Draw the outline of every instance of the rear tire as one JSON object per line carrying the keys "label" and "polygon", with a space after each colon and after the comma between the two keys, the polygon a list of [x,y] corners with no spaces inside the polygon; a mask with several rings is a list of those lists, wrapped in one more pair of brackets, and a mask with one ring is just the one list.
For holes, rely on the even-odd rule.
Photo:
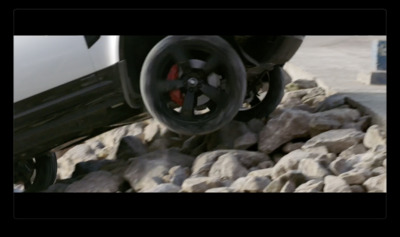
{"label": "rear tire", "polygon": [[281,101],[283,97],[284,93],[284,72],[281,66],[276,66],[273,70],[269,72],[269,87],[266,96],[260,101],[256,104],[252,105],[252,107],[248,109],[239,111],[235,118],[235,120],[246,122],[254,118],[260,118],[267,117],[274,111]]}
{"label": "rear tire", "polygon": [[32,180],[25,181],[24,186],[25,184],[25,192],[38,192],[46,189],[55,182],[57,174],[57,158],[55,152],[49,152],[42,155],[40,155],[34,158],[34,167],[35,175],[32,182]]}

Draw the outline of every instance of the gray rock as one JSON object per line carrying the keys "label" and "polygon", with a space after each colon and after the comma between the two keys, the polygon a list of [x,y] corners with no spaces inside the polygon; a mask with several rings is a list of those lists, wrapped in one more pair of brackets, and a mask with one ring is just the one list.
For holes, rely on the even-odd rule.
{"label": "gray rock", "polygon": [[378,145],[385,144],[386,144],[386,136],[385,132],[381,129],[380,129],[378,125],[373,125],[368,128],[363,141],[365,147],[369,148],[373,148]]}
{"label": "gray rock", "polygon": [[261,162],[257,165],[257,169],[263,169],[270,168],[274,166],[274,162],[270,160]]}
{"label": "gray rock", "polygon": [[228,187],[220,187],[216,188],[212,188],[205,191],[205,193],[230,193],[234,192],[233,190]]}
{"label": "gray rock", "polygon": [[212,166],[209,172],[209,176],[212,177],[223,180],[235,180],[240,177],[246,176],[248,174],[248,170],[240,163],[236,156],[231,153],[226,153],[218,158],[218,159]]}
{"label": "gray rock", "polygon": [[105,166],[110,164],[114,162],[115,161],[107,160],[90,160],[88,161],[80,162],[75,165],[75,168],[73,173],[71,177],[74,178],[81,177],[91,172],[94,172],[100,170]]}
{"label": "gray rock", "polygon": [[192,177],[185,180],[182,185],[182,191],[185,192],[204,192],[209,189],[221,186],[221,182],[217,179],[212,177]]}
{"label": "gray rock", "polygon": [[174,149],[167,150],[161,151],[156,151],[128,160],[130,161],[124,173],[124,177],[130,184],[132,188],[137,191],[143,190],[150,189],[154,187],[163,182],[163,177],[168,174],[169,170],[173,167],[179,165],[185,167],[189,167],[193,164],[194,157],[189,156],[181,153]]}
{"label": "gray rock", "polygon": [[258,142],[258,137],[255,133],[251,132],[247,132],[234,140],[234,144],[233,148],[236,149],[240,149],[245,150],[254,145]]}
{"label": "gray rock", "polygon": [[148,150],[151,152],[151,151],[164,150],[168,149],[170,146],[171,148],[169,140],[167,138],[161,137],[163,138],[157,138],[153,140],[149,146]]}
{"label": "gray rock", "polygon": [[347,159],[354,155],[359,154],[361,154],[367,152],[367,150],[364,146],[363,144],[356,144],[343,151],[339,154],[339,158],[340,157]]}
{"label": "gray rock", "polygon": [[182,153],[187,154],[194,156],[197,156],[206,151],[206,145],[205,136],[194,135],[189,138],[190,139],[185,140],[182,146],[181,151]]}
{"label": "gray rock", "polygon": [[364,184],[363,184],[367,191],[368,192],[386,192],[386,184],[387,182],[386,173],[380,175],[373,177],[372,177],[365,181]]}
{"label": "gray rock", "polygon": [[324,118],[324,119],[336,121],[341,124],[352,123],[350,122],[355,122],[359,119],[361,115],[359,111],[355,109],[345,108],[334,108],[336,109],[326,110],[328,111],[319,112],[314,114],[314,117]]}
{"label": "gray rock", "polygon": [[65,191],[69,185],[68,184],[60,183],[56,183],[50,186],[44,191],[42,192],[61,193],[65,192]]}
{"label": "gray rock", "polygon": [[383,159],[385,160],[382,162],[383,167],[386,169],[387,168],[386,164],[387,160],[386,162],[387,159]]}
{"label": "gray rock", "polygon": [[289,109],[291,109],[302,104],[302,100],[301,99],[307,94],[309,90],[305,89],[300,89],[302,90],[289,91],[284,94],[280,104],[279,107]]}
{"label": "gray rock", "polygon": [[341,178],[337,176],[329,175],[324,178],[324,183],[325,183],[323,191],[326,192],[351,192],[350,186]]}
{"label": "gray rock", "polygon": [[247,122],[247,125],[250,131],[256,134],[258,134],[264,126],[264,124],[260,119],[255,118],[251,119],[251,120]]}
{"label": "gray rock", "polygon": [[324,182],[322,180],[318,180],[312,179],[300,185],[296,188],[294,192],[322,192],[324,186]]}
{"label": "gray rock", "polygon": [[361,185],[350,185],[351,192],[354,193],[365,193],[366,191],[366,189]]}
{"label": "gray rock", "polygon": [[246,176],[248,177],[241,177],[231,184],[230,188],[234,190],[236,192],[252,192],[250,193],[258,192],[262,192],[263,190],[271,181],[268,177]]}
{"label": "gray rock", "polygon": [[146,190],[142,190],[141,192],[158,193],[174,193],[179,192],[181,188],[178,186],[174,184],[168,183],[162,183],[150,189]]}
{"label": "gray rock", "polygon": [[348,171],[341,174],[338,176],[347,182],[347,184],[352,185],[362,184],[367,179],[368,175],[364,170],[357,169],[353,169],[353,170]]}
{"label": "gray rock", "polygon": [[273,168],[272,177],[274,179],[275,179],[289,171],[298,169],[298,165],[301,160],[307,158],[315,158],[319,155],[317,154],[309,153],[302,150],[296,150],[286,155],[279,160]]}
{"label": "gray rock", "polygon": [[345,159],[340,157],[335,160],[329,165],[330,170],[336,175],[339,175],[345,172],[349,171],[354,167]]}
{"label": "gray rock", "polygon": [[207,150],[228,149],[233,149],[234,147],[235,139],[247,133],[251,133],[247,126],[244,122],[241,122],[233,120],[219,130],[215,132],[208,135],[206,139],[207,139]]}
{"label": "gray rock", "polygon": [[179,186],[181,186],[184,180],[190,176],[190,170],[188,167],[174,166],[169,171],[170,179],[169,181],[173,184]]}
{"label": "gray rock", "polygon": [[317,136],[317,135],[330,130],[337,129],[341,127],[341,123],[339,121],[321,116],[313,116],[309,123],[310,129],[310,134],[312,137]]}
{"label": "gray rock", "polygon": [[320,134],[314,137],[307,141],[303,148],[307,148],[319,146],[323,145],[327,147],[329,152],[337,154],[345,150],[354,145],[358,144],[364,137],[364,133],[353,129],[339,129],[335,130],[331,130]]}
{"label": "gray rock", "polygon": [[74,193],[83,192],[118,192],[119,186],[123,183],[123,179],[116,175],[112,175],[111,173],[104,171],[97,171],[90,173],[80,180],[73,183],[68,186],[65,190],[65,192],[70,192]]}
{"label": "gray rock", "polygon": [[117,159],[125,160],[142,155],[148,152],[147,147],[143,144],[141,139],[137,137],[133,136],[124,136],[120,141],[116,154]]}
{"label": "gray rock", "polygon": [[309,122],[312,117],[310,113],[302,111],[294,110],[285,110],[279,117],[273,118],[264,126],[259,135],[258,150],[267,154],[268,154],[275,150],[284,144],[296,138],[307,137],[309,133]]}
{"label": "gray rock", "polygon": [[284,184],[284,185],[280,191],[280,192],[285,193],[293,193],[295,191],[296,187],[295,183],[293,181],[289,180]]}
{"label": "gray rock", "polygon": [[256,170],[249,172],[247,176],[250,177],[250,176],[257,177],[269,177],[269,179],[272,175],[273,169],[272,167],[270,168],[268,168]]}
{"label": "gray rock", "polygon": [[316,111],[320,112],[324,111],[331,110],[340,106],[345,105],[346,101],[345,100],[345,96],[341,94],[335,94],[328,97],[320,104],[318,106],[316,109]]}
{"label": "gray rock", "polygon": [[366,132],[366,131],[370,125],[372,120],[372,117],[370,116],[363,116],[356,122],[352,122],[344,124],[343,124],[341,128],[353,128],[360,131]]}
{"label": "gray rock", "polygon": [[294,142],[290,142],[286,143],[282,148],[282,151],[285,153],[289,153],[293,151],[301,148],[305,143],[303,142],[298,142],[292,143]]}
{"label": "gray rock", "polygon": [[311,179],[319,179],[324,177],[330,174],[330,172],[326,169],[319,163],[313,159],[309,158],[305,158],[307,159],[303,159],[299,162],[298,169],[300,171],[306,176]]}

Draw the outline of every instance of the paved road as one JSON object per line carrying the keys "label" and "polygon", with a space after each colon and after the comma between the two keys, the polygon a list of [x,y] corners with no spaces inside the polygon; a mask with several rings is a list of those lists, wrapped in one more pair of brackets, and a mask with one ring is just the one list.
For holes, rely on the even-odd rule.
{"label": "paved road", "polygon": [[295,79],[305,78],[314,79],[331,94],[339,93],[344,94],[359,105],[360,108],[373,116],[373,122],[383,126],[386,130],[386,85],[367,85],[357,80],[357,75],[361,72],[370,72],[374,70],[372,55],[372,44],[374,40],[385,40],[387,36],[306,36],[305,40],[300,49],[285,67],[289,74]]}

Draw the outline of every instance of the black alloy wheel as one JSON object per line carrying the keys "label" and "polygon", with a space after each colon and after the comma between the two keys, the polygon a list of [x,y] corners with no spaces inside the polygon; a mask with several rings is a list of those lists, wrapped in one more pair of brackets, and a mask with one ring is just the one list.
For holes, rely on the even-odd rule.
{"label": "black alloy wheel", "polygon": [[152,116],[176,133],[188,135],[209,133],[219,129],[233,119],[242,105],[246,90],[246,75],[244,65],[236,52],[225,40],[218,36],[168,36],[155,45],[146,58],[142,68],[140,80],[141,92],[145,106]]}

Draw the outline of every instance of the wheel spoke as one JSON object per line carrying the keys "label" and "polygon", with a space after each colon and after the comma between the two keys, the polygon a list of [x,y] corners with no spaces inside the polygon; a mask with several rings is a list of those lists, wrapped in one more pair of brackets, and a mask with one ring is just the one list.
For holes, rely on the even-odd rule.
{"label": "wheel spoke", "polygon": [[178,64],[183,73],[187,73],[190,71],[191,67],[189,60],[190,58],[189,54],[182,48],[180,47],[174,47],[173,51],[172,52],[172,56],[177,64]]}
{"label": "wheel spoke", "polygon": [[200,89],[205,95],[218,104],[222,102],[223,102],[224,98],[227,98],[226,93],[216,88],[209,85],[203,84]]}
{"label": "wheel spoke", "polygon": [[193,117],[195,104],[195,93],[191,91],[188,91],[185,96],[184,101],[182,108],[181,113],[184,117],[189,118]]}
{"label": "wheel spoke", "polygon": [[174,90],[182,88],[184,86],[184,82],[181,80],[172,80],[162,79],[158,84],[159,91],[163,93],[169,92]]}
{"label": "wheel spoke", "polygon": [[203,71],[204,71],[206,76],[207,76],[213,72],[214,72],[217,67],[218,67],[220,62],[218,57],[216,55],[212,55],[207,61],[204,67],[203,66]]}

